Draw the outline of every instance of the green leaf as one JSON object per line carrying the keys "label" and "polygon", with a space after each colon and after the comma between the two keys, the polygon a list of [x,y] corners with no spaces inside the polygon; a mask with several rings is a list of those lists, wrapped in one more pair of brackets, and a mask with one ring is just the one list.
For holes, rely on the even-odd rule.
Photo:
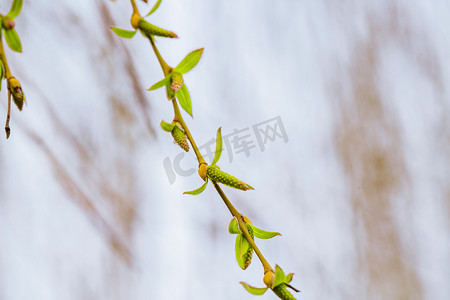
{"label": "green leaf", "polygon": [[286,277],[284,271],[277,265],[276,264],[275,271],[275,278],[274,282],[273,287],[275,287],[283,283],[285,283],[286,279],[284,278]]}
{"label": "green leaf", "polygon": [[292,281],[294,273],[289,273],[285,278],[285,283],[288,284]]}
{"label": "green leaf", "polygon": [[178,64],[174,70],[175,71],[184,74],[188,72],[197,65],[202,55],[204,48],[200,48],[202,49],[198,49],[191,52]]}
{"label": "green leaf", "polygon": [[15,29],[11,29],[9,30],[5,30],[5,39],[10,49],[16,52],[22,52],[21,43],[21,42],[17,33]]}
{"label": "green leaf", "polygon": [[197,195],[203,192],[205,189],[208,182],[208,180],[206,180],[204,184],[199,188],[195,190],[187,192],[182,193],[184,194]]}
{"label": "green leaf", "polygon": [[162,120],[160,125],[162,129],[168,132],[172,132],[172,131],[175,126],[174,124],[171,124],[164,121],[163,122]]}
{"label": "green leaf", "polygon": [[222,153],[222,142],[221,127],[220,127],[217,132],[216,141],[216,148],[214,158],[212,164],[212,165],[216,164],[219,160]]}
{"label": "green leaf", "polygon": [[281,234],[277,232],[271,232],[260,229],[252,225],[250,226],[252,226],[255,237],[262,239],[269,239],[279,235],[281,236]]}
{"label": "green leaf", "polygon": [[248,265],[246,266],[245,266],[243,258],[244,255],[251,246],[250,245],[246,238],[240,233],[237,236],[236,240],[235,249],[236,259],[240,267],[245,270]]}
{"label": "green leaf", "polygon": [[110,27],[113,32],[120,37],[130,39],[136,34],[137,30],[132,31],[126,30],[120,28],[114,27]]}
{"label": "green leaf", "polygon": [[257,288],[249,285],[243,282],[240,282],[248,292],[254,295],[262,295],[266,292],[268,288],[267,287],[263,288]]}
{"label": "green leaf", "polygon": [[146,17],[149,16],[156,11],[161,3],[161,0],[158,0],[155,4],[151,10],[146,16]]}
{"label": "green leaf", "polygon": [[171,78],[171,75],[169,75],[163,79],[159,81],[153,85],[148,89],[146,90],[151,91],[152,91],[160,88],[164,86],[169,82],[170,82]]}
{"label": "green leaf", "polygon": [[175,94],[182,108],[192,117],[192,106],[190,96],[187,88],[186,85],[183,85],[179,91],[175,92]]}
{"label": "green leaf", "polygon": [[230,223],[229,226],[228,230],[230,234],[240,234],[239,228],[238,226],[237,219],[235,218],[233,218]]}
{"label": "green leaf", "polygon": [[243,259],[241,253],[241,248],[242,240],[247,240],[242,236],[243,235],[239,233],[237,236],[235,244],[235,253],[236,259],[240,267],[243,268],[244,264]]}
{"label": "green leaf", "polygon": [[20,13],[22,8],[22,0],[14,0],[13,2],[10,10],[6,16],[7,17],[13,19],[17,17]]}

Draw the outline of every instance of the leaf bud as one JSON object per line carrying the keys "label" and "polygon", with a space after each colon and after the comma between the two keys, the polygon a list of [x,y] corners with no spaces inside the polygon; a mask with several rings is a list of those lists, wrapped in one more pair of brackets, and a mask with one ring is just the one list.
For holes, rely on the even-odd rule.
{"label": "leaf bud", "polygon": [[14,102],[20,111],[22,110],[24,101],[25,101],[25,97],[23,92],[19,81],[14,77],[10,77],[8,80],[8,86],[12,96]]}
{"label": "leaf bud", "polygon": [[269,270],[265,272],[264,276],[263,281],[267,287],[272,288],[274,282],[275,276],[273,270]]}

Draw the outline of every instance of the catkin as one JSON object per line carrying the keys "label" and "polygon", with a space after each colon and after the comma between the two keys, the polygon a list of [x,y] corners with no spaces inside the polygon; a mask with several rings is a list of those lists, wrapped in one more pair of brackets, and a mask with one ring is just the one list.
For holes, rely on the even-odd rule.
{"label": "catkin", "polygon": [[171,133],[173,137],[175,142],[184,150],[187,152],[189,151],[189,146],[186,135],[185,134],[179,127],[175,125]]}
{"label": "catkin", "polygon": [[138,23],[138,27],[147,37],[154,36],[158,36],[172,38],[177,38],[178,36],[174,33],[156,26],[146,21],[142,18],[141,18]]}
{"label": "catkin", "polygon": [[287,290],[286,286],[287,285],[283,283],[273,288],[273,291],[280,299],[285,300],[296,300],[296,298]]}
{"label": "catkin", "polygon": [[176,92],[181,89],[182,85],[183,87],[184,81],[182,76],[180,73],[174,72],[172,75],[172,79],[171,90],[175,92]]}
{"label": "catkin", "polygon": [[[250,246],[249,248],[243,256],[243,268],[244,270],[250,265],[253,254],[253,248]],[[247,229],[252,239],[254,239],[254,237],[253,228],[248,224],[246,224]]]}
{"label": "catkin", "polygon": [[247,190],[252,189],[254,188],[233,176],[225,172],[221,171],[219,166],[215,165],[212,165],[207,168],[207,177],[216,182],[218,182],[234,188],[246,191]]}

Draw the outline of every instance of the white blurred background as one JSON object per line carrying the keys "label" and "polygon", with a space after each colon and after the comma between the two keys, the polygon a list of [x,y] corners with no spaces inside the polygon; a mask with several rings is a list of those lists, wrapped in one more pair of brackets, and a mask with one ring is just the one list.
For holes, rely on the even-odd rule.
{"label": "white blurred background", "polygon": [[[297,299],[448,299],[450,292],[450,90],[447,83],[450,79],[450,1],[440,0],[329,1],[205,0],[180,1],[166,0],[148,21],[177,33],[180,39],[156,39],[161,52],[170,65],[175,66],[190,50],[206,47],[200,64],[184,77],[192,97],[194,118],[185,117],[199,146],[213,139],[219,125],[226,134],[280,116],[289,139],[287,143],[280,138],[266,144],[265,152],[255,146],[249,156],[235,152],[231,163],[226,152],[220,162],[221,168],[255,186],[255,191],[242,192],[223,187],[234,204],[260,228],[281,232],[284,236],[257,242],[269,262],[295,274],[292,284],[302,290]],[[237,283],[241,281],[262,287],[263,270],[256,257],[247,271],[241,271],[234,258],[234,237],[226,232],[231,216],[211,185],[200,196],[181,195],[185,191],[197,188],[202,182],[198,176],[177,176],[171,185],[164,166],[164,159],[173,160],[181,151],[159,127],[160,120],[170,121],[174,113],[162,89],[151,93],[144,90],[164,76],[147,40],[138,34],[131,40],[119,39],[109,29],[110,25],[130,29],[131,4],[127,1],[46,1],[26,1],[15,25],[22,42],[23,54],[6,52],[13,74],[21,81],[28,103],[21,113],[13,108],[10,139],[0,138],[0,300],[47,299],[276,299],[272,292],[259,297],[250,295]],[[6,83],[1,92],[0,116],[6,118]],[[192,152],[182,162],[184,170],[197,167]],[[1,0],[0,12],[6,14],[12,1]],[[138,2],[142,15],[155,3]]]}

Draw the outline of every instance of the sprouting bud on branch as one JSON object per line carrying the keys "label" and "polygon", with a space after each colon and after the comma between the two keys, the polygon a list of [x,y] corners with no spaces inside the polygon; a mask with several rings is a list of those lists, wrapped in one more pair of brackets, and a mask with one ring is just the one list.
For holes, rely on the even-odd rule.
{"label": "sprouting bud on branch", "polygon": [[10,77],[8,80],[8,86],[12,96],[14,102],[20,111],[22,110],[24,101],[25,101],[25,97],[23,92],[19,81],[14,77]]}
{"label": "sprouting bud on branch", "polygon": [[268,288],[272,288],[274,282],[275,276],[274,272],[272,270],[268,270],[264,275],[263,281],[266,285]]}

